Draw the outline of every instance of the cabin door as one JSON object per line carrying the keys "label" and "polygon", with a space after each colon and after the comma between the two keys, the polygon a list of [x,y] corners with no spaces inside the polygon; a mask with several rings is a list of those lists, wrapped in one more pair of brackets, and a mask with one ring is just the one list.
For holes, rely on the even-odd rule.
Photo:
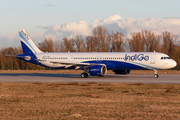
{"label": "cabin door", "polygon": [[152,54],[151,55],[150,60],[150,64],[155,64],[155,60],[156,54],[154,53]]}
{"label": "cabin door", "polygon": [[69,62],[73,62],[74,56],[72,55],[70,56],[69,57]]}

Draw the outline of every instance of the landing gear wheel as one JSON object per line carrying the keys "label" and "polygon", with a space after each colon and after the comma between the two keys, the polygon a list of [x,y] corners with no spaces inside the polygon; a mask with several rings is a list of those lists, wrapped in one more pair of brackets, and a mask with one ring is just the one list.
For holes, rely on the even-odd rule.
{"label": "landing gear wheel", "polygon": [[159,76],[157,72],[159,71],[155,69],[154,72],[155,73],[154,76],[156,78],[160,77]]}
{"label": "landing gear wheel", "polygon": [[157,78],[160,76],[157,74],[155,74],[154,77]]}
{"label": "landing gear wheel", "polygon": [[86,73],[82,73],[81,76],[81,78],[87,78],[88,76],[88,74]]}
{"label": "landing gear wheel", "polygon": [[83,73],[85,74],[85,78],[89,77],[88,76],[88,73]]}
{"label": "landing gear wheel", "polygon": [[85,74],[83,72],[81,75],[81,78],[84,78],[85,76]]}

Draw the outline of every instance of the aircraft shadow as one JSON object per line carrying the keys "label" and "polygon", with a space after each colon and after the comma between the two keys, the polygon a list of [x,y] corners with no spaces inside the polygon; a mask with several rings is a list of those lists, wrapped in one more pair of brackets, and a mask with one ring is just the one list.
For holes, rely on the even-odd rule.
{"label": "aircraft shadow", "polygon": [[[28,76],[43,77],[53,77],[68,78],[81,78],[80,74],[52,74],[38,73],[0,73],[0,76]],[[118,75],[112,74],[108,74],[103,77],[101,77],[93,76],[89,75],[89,78],[128,78],[133,76],[127,75]],[[137,75],[139,76],[134,76],[136,79],[136,77],[143,78],[150,78],[148,77],[152,78],[154,76],[147,76]]]}
{"label": "aircraft shadow", "polygon": [[1,73],[0,76],[29,76],[44,77],[60,77],[75,78],[80,78],[80,75],[78,74],[51,74],[37,73]]}

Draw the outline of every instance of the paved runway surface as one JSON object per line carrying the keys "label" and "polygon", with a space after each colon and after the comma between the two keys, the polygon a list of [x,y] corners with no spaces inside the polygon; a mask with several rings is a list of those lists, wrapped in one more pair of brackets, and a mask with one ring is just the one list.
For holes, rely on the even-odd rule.
{"label": "paved runway surface", "polygon": [[1,73],[0,76],[0,82],[57,82],[61,83],[63,82],[67,83],[72,82],[86,83],[88,82],[107,83],[139,83],[158,84],[180,84],[180,75],[174,74],[161,74],[160,73],[159,78],[154,78],[154,75],[152,74],[145,74],[147,75],[142,74],[138,74],[122,75],[109,74],[104,77],[90,76],[87,78],[81,78],[79,74],[41,74],[37,73],[31,74],[26,74],[12,73],[14,74]]}

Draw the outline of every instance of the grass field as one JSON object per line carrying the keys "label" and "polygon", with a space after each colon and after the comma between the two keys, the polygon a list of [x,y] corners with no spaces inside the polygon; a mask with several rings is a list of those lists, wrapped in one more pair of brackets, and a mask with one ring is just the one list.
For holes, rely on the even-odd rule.
{"label": "grass field", "polygon": [[69,120],[76,119],[88,120],[95,119],[107,120],[129,119],[152,119],[156,120],[173,119],[180,119],[180,85],[150,84],[134,83],[136,84],[122,84],[100,83],[93,82],[89,83],[79,83],[75,82],[71,83],[37,83],[0,83],[0,119],[2,120],[37,119],[41,120],[42,119],[56,120],[59,119]]}

